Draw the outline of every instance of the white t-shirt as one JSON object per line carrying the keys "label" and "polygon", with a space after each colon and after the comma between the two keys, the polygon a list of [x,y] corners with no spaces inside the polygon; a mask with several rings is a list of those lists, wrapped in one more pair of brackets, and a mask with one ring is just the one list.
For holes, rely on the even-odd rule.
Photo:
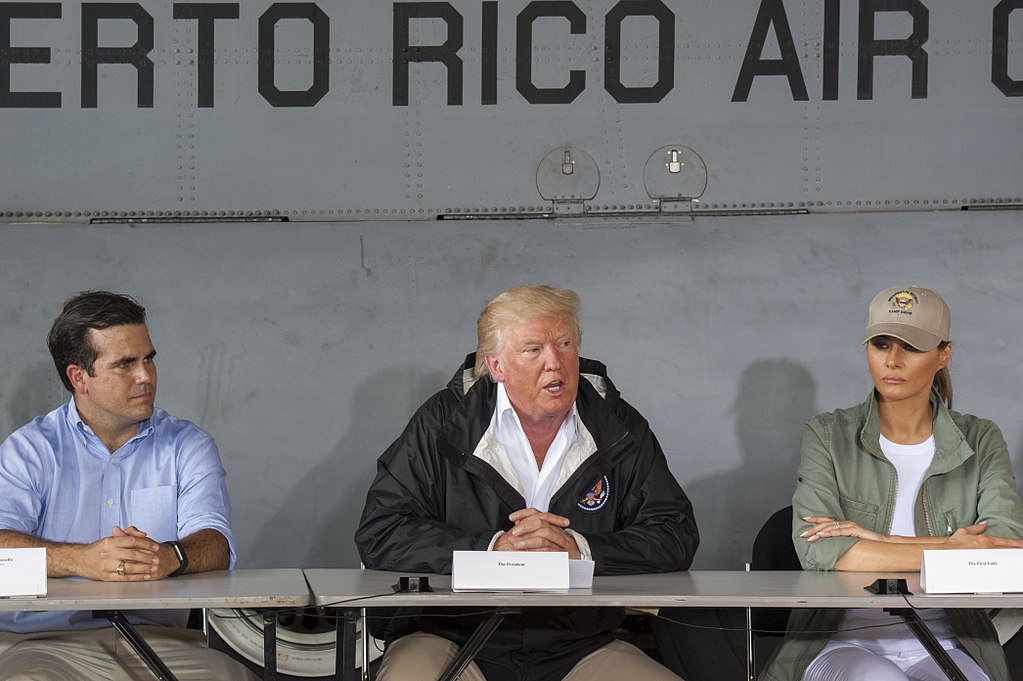
{"label": "white t-shirt", "polygon": [[[909,445],[894,443],[881,435],[879,443],[883,454],[895,466],[897,477],[897,494],[890,535],[915,536],[914,509],[927,470],[932,462],[935,451],[934,435],[923,442]],[[925,650],[900,617],[891,615],[880,609],[848,609],[831,643],[850,643],[867,649],[879,655],[891,655]],[[943,648],[962,647],[955,638],[948,617],[943,609],[929,609],[918,611]]]}
{"label": "white t-shirt", "polygon": [[915,536],[914,508],[926,472],[932,461],[935,451],[935,444],[933,435],[923,442],[909,445],[893,442],[880,435],[880,446],[885,457],[895,466],[897,473],[897,495],[892,524],[889,534],[905,536]]}

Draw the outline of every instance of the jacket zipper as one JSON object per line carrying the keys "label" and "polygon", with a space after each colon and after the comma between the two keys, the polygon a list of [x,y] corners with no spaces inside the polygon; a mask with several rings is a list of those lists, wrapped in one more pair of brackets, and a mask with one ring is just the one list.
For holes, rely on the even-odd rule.
{"label": "jacket zipper", "polygon": [[895,481],[896,485],[895,490],[895,498],[890,500],[889,507],[891,510],[888,520],[885,534],[890,535],[892,530],[894,519],[894,508],[898,497],[899,485],[899,478],[897,469],[893,463],[885,457],[883,457],[885,462],[889,465],[892,470],[895,477]]}
{"label": "jacket zipper", "polygon": [[926,485],[929,479],[929,478],[923,482],[921,486],[921,502],[923,506],[926,528],[930,536],[936,536],[931,521],[930,515],[928,511],[927,495],[926,490]]}

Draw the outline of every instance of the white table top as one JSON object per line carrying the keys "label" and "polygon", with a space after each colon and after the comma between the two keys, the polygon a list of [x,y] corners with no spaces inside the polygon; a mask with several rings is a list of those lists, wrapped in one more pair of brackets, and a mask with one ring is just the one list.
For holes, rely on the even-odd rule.
{"label": "white table top", "polygon": [[617,606],[639,608],[672,607],[780,607],[791,608],[852,607],[867,608],[904,607],[908,601],[899,595],[874,595],[863,589],[879,577],[905,578],[913,595],[907,598],[914,607],[1023,607],[1023,594],[999,595],[923,595],[917,573],[865,573],[780,571],[776,572],[704,571],[595,577],[593,590],[573,590],[567,593],[453,593],[450,588],[450,577],[445,575],[427,575],[434,593],[392,593],[391,586],[401,577],[413,574],[351,569],[306,569],[305,573],[317,606],[350,607],[391,607],[432,606],[436,607],[521,606]]}
{"label": "white table top", "polygon": [[66,610],[228,608],[290,608],[311,605],[349,607],[610,606],[641,608],[674,607],[775,607],[798,608],[841,607],[900,607],[907,604],[901,596],[873,595],[862,588],[880,577],[903,577],[914,595],[907,598],[914,607],[977,607],[990,608],[1023,607],[1023,594],[924,595],[916,573],[778,572],[698,571],[672,573],[595,577],[593,590],[573,590],[567,593],[453,593],[448,575],[426,575],[436,592],[396,594],[390,589],[405,573],[343,569],[306,569],[266,569],[253,569],[202,573],[142,583],[100,582],[77,579],[50,579],[47,597],[36,599],[0,599],[0,610]]}
{"label": "white table top", "polygon": [[163,609],[218,608],[278,608],[303,607],[311,604],[311,595],[301,570],[297,569],[248,570],[218,571],[194,574],[150,582],[102,582],[69,578],[48,580],[48,593],[46,597],[34,599],[0,599],[0,610],[42,611],[59,610]]}

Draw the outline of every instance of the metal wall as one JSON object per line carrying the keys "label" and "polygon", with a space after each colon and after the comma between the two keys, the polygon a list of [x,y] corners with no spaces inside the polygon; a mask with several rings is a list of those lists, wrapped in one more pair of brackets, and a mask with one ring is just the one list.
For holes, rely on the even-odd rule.
{"label": "metal wall", "polygon": [[1017,0],[628,0],[384,2],[372,1],[177,3],[155,0],[110,4],[69,1],[4,3],[0,15],[0,140],[0,219],[78,222],[114,218],[233,218],[263,216],[313,221],[421,219],[467,215],[584,215],[743,211],[853,211],[943,209],[1023,203],[1019,179],[1023,165],[1023,5]]}
{"label": "metal wall", "polygon": [[217,438],[227,470],[242,567],[358,565],[352,537],[378,455],[398,436],[416,406],[444,384],[475,342],[474,322],[485,301],[504,288],[527,282],[547,282],[579,291],[583,301],[584,354],[603,360],[623,394],[650,420],[674,472],[693,499],[703,538],[696,567],[741,570],[756,530],[770,512],[788,503],[793,488],[801,423],[815,413],[859,403],[871,387],[860,339],[869,300],[883,286],[914,282],[941,290],[953,311],[953,374],[957,408],[991,418],[1003,428],[1017,472],[1023,462],[1023,279],[1019,213],[1008,211],[771,216],[343,223],[86,225],[0,225],[0,437],[67,399],[45,348],[45,336],[65,297],[81,289],[102,287],[139,295],[149,310],[151,331],[159,356],[159,406],[200,424]]}

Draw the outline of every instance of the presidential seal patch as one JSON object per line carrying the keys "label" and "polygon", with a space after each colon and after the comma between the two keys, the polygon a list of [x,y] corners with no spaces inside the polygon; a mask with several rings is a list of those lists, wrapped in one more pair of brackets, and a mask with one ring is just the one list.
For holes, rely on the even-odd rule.
{"label": "presidential seal patch", "polygon": [[891,312],[895,312],[908,314],[915,305],[919,303],[919,298],[914,292],[906,290],[902,290],[889,297],[888,301],[891,308]]}
{"label": "presidential seal patch", "polygon": [[610,482],[608,476],[604,475],[581,497],[577,504],[579,509],[586,512],[596,512],[602,509],[610,498]]}

